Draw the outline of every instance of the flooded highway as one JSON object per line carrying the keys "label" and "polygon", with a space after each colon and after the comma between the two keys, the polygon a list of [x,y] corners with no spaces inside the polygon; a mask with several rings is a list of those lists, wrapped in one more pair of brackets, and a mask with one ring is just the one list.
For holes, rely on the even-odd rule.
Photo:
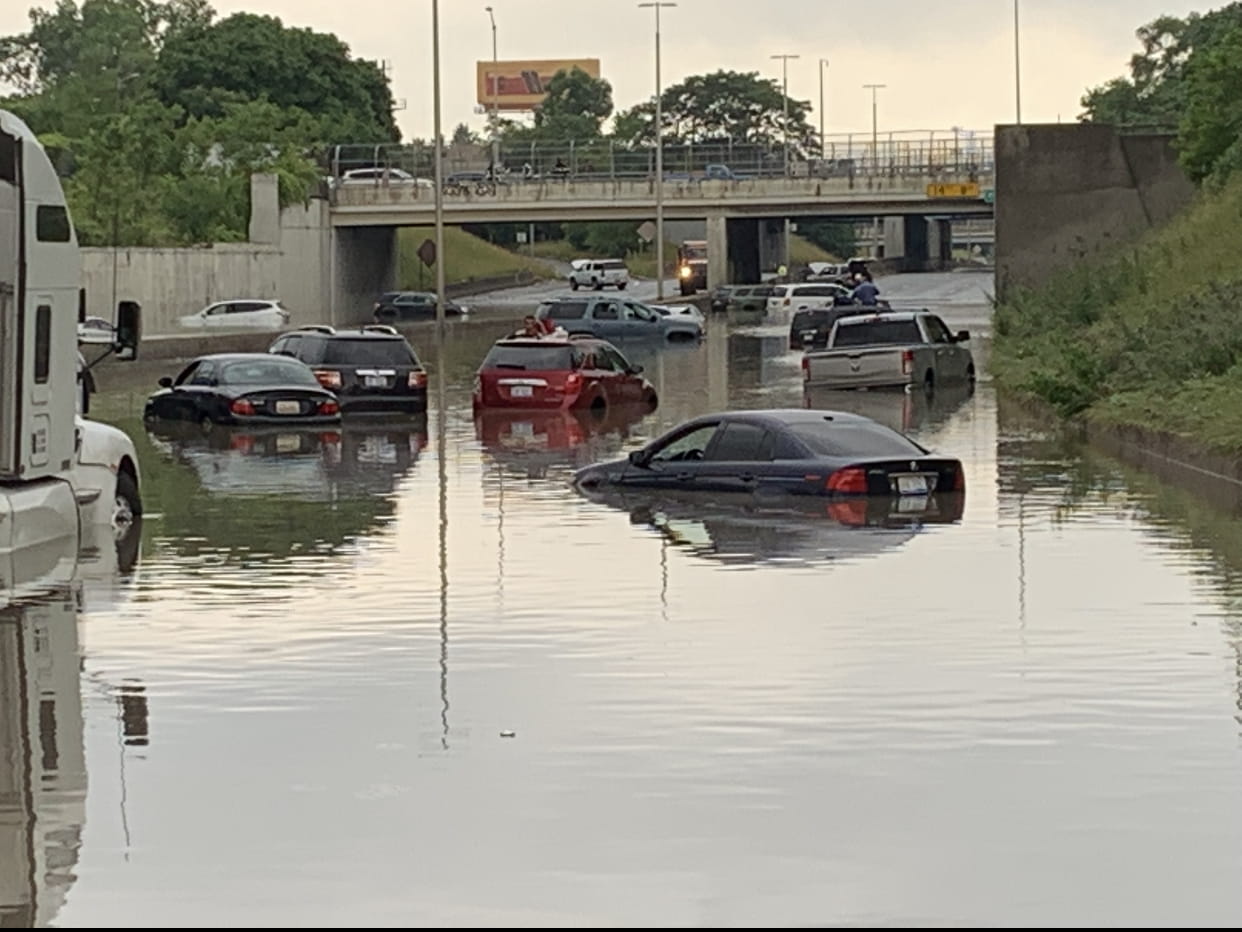
{"label": "flooded highway", "polygon": [[[701,347],[623,347],[659,391],[659,410],[596,421],[566,414],[471,417],[472,373],[508,319],[451,324],[440,360],[428,328],[408,332],[433,376],[429,414],[404,422],[349,422],[336,434],[149,434],[140,420],[144,399],[178,364],[102,368],[95,414],[128,430],[139,446],[146,511],[136,564],[117,575],[105,556],[76,600],[14,612],[0,646],[0,669],[32,670],[30,728],[0,731],[0,756],[32,789],[2,815],[15,846],[0,849],[0,912],[55,926],[1080,924],[1221,925],[1242,923],[1242,653],[1242,525],[1233,517],[1064,439],[988,385],[935,398],[877,393],[814,399],[880,419],[966,465],[966,507],[961,522],[869,521],[842,511],[765,514],[726,503],[667,499],[591,502],[567,488],[574,468],[631,451],[686,418],[714,410],[803,405],[798,354],[788,350],[788,320],[713,316]],[[973,273],[882,281],[894,303],[926,302],[955,330],[971,329],[978,370],[986,372],[989,278]]]}

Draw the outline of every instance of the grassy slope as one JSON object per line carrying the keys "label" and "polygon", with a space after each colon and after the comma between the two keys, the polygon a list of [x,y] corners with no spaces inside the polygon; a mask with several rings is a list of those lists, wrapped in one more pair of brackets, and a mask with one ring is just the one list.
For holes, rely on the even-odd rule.
{"label": "grassy slope", "polygon": [[1242,178],[1219,192],[1205,193],[1195,207],[1163,229],[1150,234],[1120,256],[1067,272],[1039,292],[1019,294],[997,310],[993,371],[1004,387],[1041,397],[1066,415],[1080,415],[1106,423],[1138,426],[1186,437],[1218,453],[1242,454],[1242,270]]}
{"label": "grassy slope", "polygon": [[[473,236],[458,228],[445,227],[446,282],[452,284],[525,272],[536,278],[550,278],[553,273],[546,264],[512,252]],[[425,239],[434,239],[434,229],[418,227],[400,229],[400,280],[402,288],[413,289],[419,287],[419,261],[416,251]],[[426,290],[434,289],[434,268],[423,269],[422,287]]]}

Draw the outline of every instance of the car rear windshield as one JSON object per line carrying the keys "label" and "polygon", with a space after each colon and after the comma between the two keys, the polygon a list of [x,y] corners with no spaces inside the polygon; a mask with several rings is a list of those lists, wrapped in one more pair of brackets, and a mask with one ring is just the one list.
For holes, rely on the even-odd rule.
{"label": "car rear windshield", "polygon": [[373,339],[335,339],[328,341],[325,347],[322,362],[329,365],[358,366],[380,365],[391,366],[410,366],[418,363],[408,344],[402,339]]}
{"label": "car rear windshield", "polygon": [[795,313],[791,325],[792,329],[799,329],[815,327],[820,327],[830,322],[831,318],[831,312],[825,310],[802,311]]}
{"label": "car rear windshield", "polygon": [[834,347],[920,344],[924,342],[916,321],[910,320],[876,319],[857,323],[843,323],[838,326],[833,342]]}
{"label": "car rear windshield", "polygon": [[584,318],[588,304],[584,302],[568,301],[564,302],[547,303],[541,306],[541,310],[544,311],[546,317],[555,320],[570,320]]}
{"label": "car rear windshield", "polygon": [[826,420],[822,422],[807,422],[791,425],[791,432],[814,453],[823,456],[852,458],[899,457],[922,456],[925,451],[911,441],[892,430],[879,424],[851,423],[837,423]]}
{"label": "car rear windshield", "polygon": [[319,383],[309,369],[303,364],[290,360],[284,360],[274,357],[269,359],[249,360],[226,363],[222,368],[219,380],[222,385],[254,385],[319,387]]}
{"label": "car rear windshield", "polygon": [[508,369],[538,371],[565,371],[573,368],[573,356],[571,347],[563,345],[547,346],[518,344],[514,345],[494,346],[485,359],[482,365],[482,369]]}

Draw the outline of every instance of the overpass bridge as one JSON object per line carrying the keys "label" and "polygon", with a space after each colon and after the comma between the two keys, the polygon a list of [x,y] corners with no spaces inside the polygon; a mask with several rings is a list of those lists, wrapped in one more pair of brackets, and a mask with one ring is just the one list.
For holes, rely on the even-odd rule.
{"label": "overpass bridge", "polygon": [[[992,218],[995,170],[991,135],[958,131],[888,133],[881,139],[857,136],[826,138],[821,158],[786,157],[777,148],[733,142],[665,146],[663,180],[656,180],[654,147],[622,147],[609,143],[493,147],[485,145],[449,147],[445,157],[444,219],[449,224],[633,221],[636,226],[655,217],[658,188],[662,188],[665,219],[706,221],[710,286],[731,281],[759,281],[761,271],[787,264],[785,222],[812,218],[883,221],[885,256],[904,256],[912,267],[931,267],[951,259],[953,220]],[[310,224],[325,227],[333,303],[351,306],[397,284],[397,228],[433,224],[436,203],[432,152],[425,145],[337,146],[331,152],[320,216]]]}

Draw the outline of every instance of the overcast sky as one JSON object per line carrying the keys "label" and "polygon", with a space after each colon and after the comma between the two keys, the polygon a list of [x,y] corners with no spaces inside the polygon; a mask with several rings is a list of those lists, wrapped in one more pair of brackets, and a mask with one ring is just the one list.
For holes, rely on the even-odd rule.
{"label": "overcast sky", "polygon": [[[780,76],[780,62],[769,60],[777,52],[802,55],[789,63],[790,95],[818,102],[817,60],[826,57],[827,132],[870,131],[870,98],[861,85],[881,82],[879,121],[882,130],[977,128],[1014,120],[1013,0],[688,0],[679,0],[678,8],[664,11],[663,65],[666,85],[690,74],[725,68]],[[1135,28],[1163,13],[1184,14],[1221,5],[1170,0],[1021,0],[1022,30],[1023,116],[1026,122],[1075,120],[1083,90],[1121,73],[1136,47]],[[649,97],[654,90],[653,15],[630,0],[490,0],[496,14],[501,59],[598,57],[619,109]],[[220,16],[243,10],[277,15],[287,23],[338,34],[357,56],[390,62],[395,96],[407,104],[397,117],[406,136],[429,136],[432,124],[430,0],[249,0],[212,0]],[[491,58],[491,33],[484,0],[440,0],[444,132],[458,122],[483,123],[475,112],[475,61]],[[24,31],[28,22],[22,0],[0,0],[0,35]]]}

